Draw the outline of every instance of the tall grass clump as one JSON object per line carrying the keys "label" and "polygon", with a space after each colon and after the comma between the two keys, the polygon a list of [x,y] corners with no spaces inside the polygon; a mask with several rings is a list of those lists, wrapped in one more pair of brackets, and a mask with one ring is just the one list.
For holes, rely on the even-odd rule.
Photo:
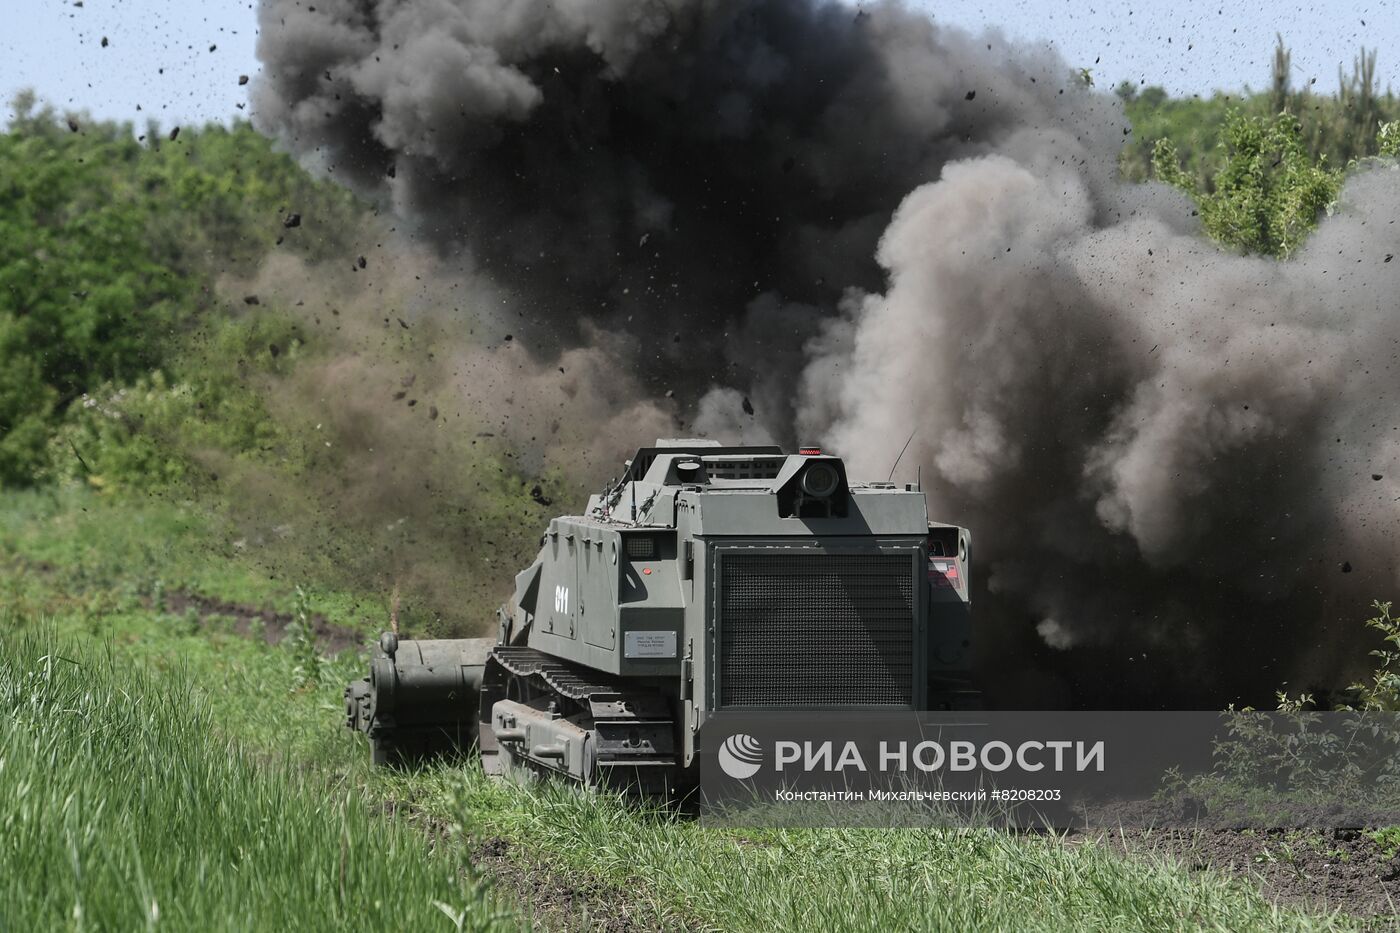
{"label": "tall grass clump", "polygon": [[506,925],[483,887],[470,876],[462,845],[445,845],[432,852],[424,832],[379,814],[359,791],[331,786],[325,776],[297,769],[292,763],[259,760],[219,736],[219,719],[240,715],[236,696],[214,705],[179,671],[157,675],[100,647],[61,641],[52,632],[26,632],[0,638],[0,927],[17,930],[74,929],[300,930],[305,929],[489,929]]}
{"label": "tall grass clump", "polygon": [[467,768],[456,787],[446,789],[460,821],[521,841],[549,871],[569,877],[593,877],[627,896],[637,916],[664,929],[687,927],[733,931],[1013,930],[1018,931],[1333,930],[1354,928],[1359,924],[1339,914],[1307,913],[1272,904],[1250,885],[1210,871],[1193,872],[1163,857],[1126,858],[1109,844],[1087,838],[1074,845],[1064,839],[976,829],[716,829],[658,807],[643,807],[611,794],[582,792],[554,781],[527,787],[489,784],[479,770]]}

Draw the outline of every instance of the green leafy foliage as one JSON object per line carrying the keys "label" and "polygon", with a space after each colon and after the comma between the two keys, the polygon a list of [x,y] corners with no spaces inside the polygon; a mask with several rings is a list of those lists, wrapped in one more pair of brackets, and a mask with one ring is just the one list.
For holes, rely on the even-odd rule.
{"label": "green leafy foliage", "polygon": [[[245,124],[184,129],[177,135],[37,111],[30,99],[0,141],[0,254],[13,261],[0,265],[0,487],[81,483],[116,497],[162,495],[193,499],[238,527],[233,538],[290,578],[387,592],[401,585],[408,619],[432,618],[463,632],[485,627],[513,572],[529,560],[544,511],[528,490],[556,483],[545,473],[522,476],[509,451],[480,439],[463,414],[422,405],[410,419],[399,406],[377,404],[370,391],[327,405],[327,382],[352,361],[371,380],[417,373],[430,383],[438,341],[461,340],[459,331],[393,327],[385,340],[362,311],[375,303],[360,286],[328,273],[387,232],[370,211],[334,182],[315,179]],[[290,268],[314,279],[305,290],[278,288]],[[234,283],[257,281],[261,296],[234,289]]]}
{"label": "green leafy foliage", "polygon": [[[1391,602],[1373,602],[1375,614],[1364,624],[1380,632],[1386,645],[1369,653],[1380,662],[1368,681],[1350,685],[1355,698],[1327,712],[1319,711],[1313,694],[1278,691],[1276,712],[1268,713],[1231,707],[1223,713],[1224,735],[1214,746],[1214,766],[1209,773],[1188,778],[1174,772],[1165,780],[1164,796],[1207,800],[1216,816],[1227,811],[1254,820],[1298,812],[1291,808],[1312,803],[1355,806],[1358,813],[1393,814],[1400,803],[1400,725],[1395,714],[1400,711],[1400,620],[1391,616]],[[1393,835],[1389,829],[1385,840],[1373,837],[1384,846]]]}
{"label": "green leafy foliage", "polygon": [[1384,157],[1389,157],[1393,158],[1400,157],[1400,120],[1381,124],[1377,135],[1378,149],[1378,154]]}
{"label": "green leafy foliage", "polygon": [[[1353,697],[1335,706],[1338,711],[1351,711],[1393,713],[1400,712],[1400,619],[1392,615],[1392,602],[1376,600],[1372,604],[1373,615],[1364,622],[1365,626],[1380,633],[1384,645],[1368,652],[1377,662],[1368,679],[1351,684],[1348,688]],[[1295,697],[1281,690],[1278,695],[1278,709],[1283,712],[1298,713],[1314,708],[1314,698],[1306,693]]]}
{"label": "green leafy foliage", "polygon": [[1370,655],[1378,660],[1378,665],[1372,673],[1369,681],[1353,684],[1351,689],[1358,693],[1359,699],[1356,709],[1395,712],[1400,711],[1400,620],[1391,615],[1392,602],[1375,601],[1372,606],[1376,614],[1365,622],[1367,626],[1381,633],[1385,646],[1371,651]]}
{"label": "green leafy foliage", "polygon": [[1365,835],[1373,841],[1382,851],[1386,858],[1393,859],[1400,854],[1400,826],[1389,826],[1366,832]]}
{"label": "green leafy foliage", "polygon": [[1182,168],[1176,146],[1168,139],[1159,140],[1152,156],[1157,177],[1190,193],[1198,205],[1205,230],[1216,240],[1246,252],[1285,257],[1298,247],[1340,190],[1342,174],[1328,168],[1325,156],[1315,161],[1301,141],[1301,123],[1285,112],[1269,119],[1234,113],[1227,121],[1221,145],[1224,150],[1223,164],[1212,180],[1211,191],[1202,191],[1197,181]]}
{"label": "green leafy foliage", "polygon": [[1125,179],[1142,182],[1151,176],[1154,149],[1160,139],[1169,139],[1176,148],[1181,167],[1201,191],[1209,191],[1212,179],[1227,159],[1220,144],[1232,114],[1268,119],[1286,111],[1299,121],[1298,137],[1311,160],[1338,167],[1381,153],[1381,125],[1400,120],[1400,99],[1390,91],[1380,92],[1376,77],[1376,52],[1362,49],[1348,74],[1339,68],[1337,94],[1317,94],[1311,81],[1301,88],[1293,88],[1291,55],[1281,40],[1275,55],[1268,91],[1219,92],[1205,97],[1172,98],[1159,86],[1138,87],[1126,82],[1116,90],[1134,131],[1121,152],[1120,167]]}
{"label": "green leafy foliage", "polygon": [[44,479],[81,480],[99,488],[151,491],[181,480],[198,487],[217,477],[210,452],[247,460],[267,451],[285,451],[299,445],[289,428],[271,417],[251,378],[285,373],[295,366],[303,348],[294,324],[269,312],[212,321],[203,338],[169,354],[169,370],[184,377],[174,384],[162,369],[153,370],[124,385],[108,381],[76,399],[49,437],[46,468],[38,475]]}
{"label": "green leafy foliage", "polygon": [[114,132],[87,139],[63,135],[57,126],[26,123],[34,129],[0,137],[0,228],[0,369],[8,374],[0,383],[0,481],[17,482],[31,476],[42,463],[47,439],[42,424],[99,380],[132,378],[155,363],[194,296],[188,282],[151,251],[143,212],[107,184],[112,173],[108,166],[131,162],[140,146]]}
{"label": "green leafy foliage", "polygon": [[1116,93],[1124,102],[1124,110],[1133,130],[1120,154],[1120,172],[1128,181],[1144,181],[1151,177],[1154,148],[1157,140],[1168,139],[1174,146],[1184,171],[1202,188],[1206,188],[1217,166],[1219,141],[1222,130],[1232,110],[1244,109],[1254,111],[1236,95],[1218,95],[1206,98],[1172,98],[1159,86],[1151,85],[1141,88],[1120,85]]}
{"label": "green leafy foliage", "polygon": [[300,688],[317,685],[321,678],[321,658],[316,646],[312,621],[311,596],[306,588],[299,584],[295,588],[295,596],[292,622],[287,627],[284,640],[296,663],[293,673],[296,687]]}
{"label": "green leafy foliage", "polygon": [[[8,133],[0,134],[0,486],[26,485],[46,476],[66,445],[51,444],[59,421],[86,394],[119,391],[162,370],[176,383],[199,370],[180,367],[194,332],[204,336],[234,317],[214,295],[213,280],[217,273],[251,269],[282,236],[287,247],[315,261],[335,252],[361,209],[342,188],[310,177],[246,124],[185,131],[171,141],[153,125],[139,138],[130,124],[95,123],[74,115],[59,119],[51,109],[35,110],[33,95],[23,95]],[[281,221],[292,210],[308,218],[293,238]],[[136,451],[134,459],[149,464],[150,451]]]}

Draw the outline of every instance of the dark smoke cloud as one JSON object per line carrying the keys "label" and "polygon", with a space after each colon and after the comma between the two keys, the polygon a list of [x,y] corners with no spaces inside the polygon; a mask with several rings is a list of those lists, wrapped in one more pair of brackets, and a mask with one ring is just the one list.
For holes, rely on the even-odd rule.
{"label": "dark smoke cloud", "polygon": [[[1064,64],[1047,54],[1015,53],[996,35],[976,44],[891,5],[866,10],[797,0],[770,2],[380,2],[264,0],[260,8],[262,74],[253,94],[258,125],[344,181],[383,199],[447,251],[467,250],[511,292],[536,341],[574,346],[586,319],[629,334],[640,344],[635,366],[652,389],[696,390],[715,380],[742,383],[773,369],[762,346],[794,365],[817,317],[783,313],[792,302],[830,307],[848,286],[879,287],[874,246],[899,201],[949,160],[999,150],[1025,134],[1094,140],[1104,155],[1118,145],[1112,105],[1075,87]],[[732,355],[737,327],[754,349]],[[797,369],[787,368],[781,383],[788,389]]]}
{"label": "dark smoke cloud", "polygon": [[[1116,158],[1127,124],[1114,98],[1085,87],[1054,54],[940,28],[893,3],[857,9],[807,0],[618,3],[438,0],[262,1],[256,122],[304,159],[390,207],[450,265],[461,261],[489,282],[468,311],[503,308],[548,375],[559,353],[596,361],[570,425],[580,437],[628,424],[627,405],[657,398],[655,425],[677,408],[684,428],[742,440],[828,439],[862,476],[883,479],[912,431],[900,478],[922,477],[936,516],[974,527],[985,675],[1002,703],[1143,705],[1261,700],[1286,677],[1336,681],[1361,650],[1358,615],[1398,580],[1396,402],[1397,298],[1400,180],[1390,168],[1360,174],[1302,253],[1285,263],[1225,255],[1201,237],[1184,198],[1160,187],[1119,184]],[[491,361],[464,350],[462,392],[497,377]],[[538,432],[519,432],[526,457],[539,449]]]}
{"label": "dark smoke cloud", "polygon": [[854,299],[806,375],[806,424],[827,434],[862,473],[884,472],[915,425],[908,480],[918,464],[935,509],[973,526],[991,603],[1027,610],[1045,644],[1098,660],[1076,695],[1238,698],[1293,678],[1335,683],[1341,666],[1364,655],[1358,621],[1370,598],[1390,593],[1400,578],[1400,481],[1400,290],[1395,266],[1384,258],[1400,251],[1400,182],[1394,167],[1360,172],[1345,188],[1337,213],[1290,262],[1230,256],[1183,227],[1187,205],[1160,189],[1109,189],[1109,198],[1150,193],[1134,210],[1096,193],[1078,174],[1033,153],[1016,159],[998,155],[948,165],[938,180],[909,194],[882,240],[878,256],[891,275],[886,292]]}

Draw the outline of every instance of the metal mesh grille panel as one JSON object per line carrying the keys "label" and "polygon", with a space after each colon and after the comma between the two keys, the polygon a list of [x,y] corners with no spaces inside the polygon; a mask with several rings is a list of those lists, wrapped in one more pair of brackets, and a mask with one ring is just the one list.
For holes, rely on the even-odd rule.
{"label": "metal mesh grille panel", "polygon": [[726,479],[773,479],[778,476],[785,462],[783,458],[755,458],[744,460],[705,459],[707,473],[711,478]]}
{"label": "metal mesh grille panel", "polygon": [[726,554],[721,557],[719,619],[720,639],[719,706],[811,707],[855,705],[909,706],[912,701],[914,613],[914,575],[909,554],[837,554],[763,552],[748,554]]}

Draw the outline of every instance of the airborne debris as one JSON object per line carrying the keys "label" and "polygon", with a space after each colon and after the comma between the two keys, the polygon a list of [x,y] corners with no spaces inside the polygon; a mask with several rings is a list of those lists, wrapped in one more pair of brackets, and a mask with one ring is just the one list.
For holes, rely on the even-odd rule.
{"label": "airborne debris", "polygon": [[[571,424],[582,414],[625,428],[633,403],[651,400],[649,416],[673,422],[679,413],[710,436],[804,422],[841,440],[885,477],[900,445],[892,424],[947,424],[948,443],[921,442],[901,468],[948,475],[986,549],[1023,568],[999,595],[1008,617],[1063,615],[1080,641],[1130,651],[1145,635],[1116,611],[1127,604],[1154,618],[1181,599],[1173,574],[1157,568],[1180,559],[1191,572],[1232,564],[1193,608],[1201,640],[1159,663],[1188,673],[1162,682],[1208,684],[1200,658],[1229,658],[1246,640],[1235,622],[1255,580],[1297,581],[1300,604],[1285,624],[1320,615],[1294,556],[1338,523],[1337,549],[1365,556],[1369,534],[1322,480],[1311,397],[1346,411],[1374,386],[1344,369],[1309,393],[1282,394],[1265,442],[1238,413],[1243,391],[1295,378],[1297,351],[1380,373],[1391,356],[1382,289],[1331,291],[1352,327],[1343,332],[1310,299],[1332,281],[1318,253],[1290,265],[1171,246],[1151,266],[1159,287],[1135,288],[1150,243],[1177,244],[1186,204],[1164,210],[1115,181],[1123,125],[1115,105],[1049,77],[1072,72],[1052,52],[977,54],[978,42],[888,7],[857,37],[842,16],[751,16],[715,32],[701,2],[657,34],[607,15],[607,5],[539,4],[539,18],[492,17],[489,31],[462,4],[438,3],[402,18],[382,4],[336,4],[314,36],[281,29],[260,38],[259,91],[269,97],[261,128],[307,162],[353,166],[362,195],[382,194],[384,173],[404,168],[398,220],[493,273],[509,311],[535,312],[520,342],[587,354],[567,366],[582,402],[547,393]],[[1395,215],[1395,189],[1373,172],[1348,182],[1356,205],[1322,220],[1321,236],[1353,258],[1400,245],[1364,236]],[[422,40],[468,32],[496,57],[480,81],[462,81],[455,56],[421,56]],[[727,66],[724,89],[784,133],[733,133],[733,117],[708,94],[675,94],[675,87],[715,87],[711,74]],[[1290,522],[1248,529],[1240,543],[1214,533],[1245,509],[1286,508]],[[604,42],[609,69],[570,69],[577,93],[560,94],[548,76],[556,61],[595,61],[594,37]],[[1056,507],[1031,510],[1015,528],[986,518],[1052,488]],[[381,79],[359,82],[339,100],[315,74],[323,69]],[[594,371],[647,388],[602,399],[590,390]],[[1062,367],[1052,364],[1099,347],[1116,347],[1126,359]],[[1038,542],[1061,537],[1066,519],[1087,534],[1071,556]],[[1127,700],[1139,687],[1087,685],[1083,701]],[[1299,308],[1289,341],[1267,327],[1272,308]],[[308,0],[260,0],[263,11],[298,16]],[[985,120],[946,120],[958,100],[976,103]],[[1335,463],[1372,463],[1360,441],[1339,450]],[[754,50],[805,67],[755,70]],[[666,264],[654,264],[645,231],[664,232]],[[1275,683],[1292,658],[1240,676]],[[979,263],[958,255],[1027,255],[1026,263]],[[977,229],[947,230],[946,217],[985,216]],[[675,171],[678,151],[702,161],[702,173]],[[546,244],[561,261],[515,262]],[[1390,546],[1366,564],[1380,573],[1396,561]],[[393,142],[346,127],[391,126]],[[470,113],[471,146],[450,117]],[[673,41],[700,49],[703,55],[667,55]],[[596,347],[576,324],[596,316]],[[1028,450],[1064,450],[1029,467]],[[1271,479],[1240,493],[1240,474]],[[766,418],[741,411],[757,393]],[[725,139],[725,159],[705,159],[719,137]],[[1330,491],[1279,502],[1292,489]],[[1039,237],[1052,228],[1057,247],[1045,250]],[[666,352],[666,330],[685,337]],[[516,421],[511,435],[539,430]],[[805,171],[783,176],[789,158]],[[582,144],[587,156],[559,161]],[[1200,513],[1182,515],[1183,495]],[[539,27],[559,40],[541,46]]]}
{"label": "airborne debris", "polygon": [[428,413],[430,420],[437,420],[439,412],[436,406],[429,406]]}
{"label": "airborne debris", "polygon": [[283,220],[283,227],[289,229],[299,227],[301,224],[301,215],[298,213],[291,213]]}
{"label": "airborne debris", "polygon": [[238,81],[239,86],[243,86],[248,84],[250,79],[248,75],[244,74],[239,76]]}
{"label": "airborne debris", "polygon": [[529,492],[531,499],[537,503],[544,506],[548,506],[552,504],[552,499],[544,495],[541,485],[536,484],[531,487]]}
{"label": "airborne debris", "polygon": [[100,43],[102,48],[107,48],[109,45],[109,41],[107,36],[103,36]]}
{"label": "airborne debris", "polygon": [[71,117],[67,119],[67,124],[71,132],[77,133],[80,127],[76,120]]}
{"label": "airborne debris", "polygon": [[1371,477],[1373,481],[1379,481],[1383,479],[1383,475],[1378,473],[1372,473]]}
{"label": "airborne debris", "polygon": [[176,126],[170,131],[169,136],[169,140],[174,141],[178,138],[180,131],[180,127]]}
{"label": "airborne debris", "polygon": [[1351,573],[1353,568],[1350,562],[1344,561],[1340,567],[1340,571],[1345,574]]}
{"label": "airborne debris", "polygon": [[746,395],[742,399],[741,407],[745,413],[752,416],[754,413],[754,409],[750,400]]}
{"label": "airborne debris", "polygon": [[367,261],[365,256],[362,255],[357,258],[356,263],[359,269],[365,269],[367,265]]}
{"label": "airborne debris", "polygon": [[260,298],[254,294],[252,295],[248,295],[243,298],[245,305],[255,306],[260,304]]}

